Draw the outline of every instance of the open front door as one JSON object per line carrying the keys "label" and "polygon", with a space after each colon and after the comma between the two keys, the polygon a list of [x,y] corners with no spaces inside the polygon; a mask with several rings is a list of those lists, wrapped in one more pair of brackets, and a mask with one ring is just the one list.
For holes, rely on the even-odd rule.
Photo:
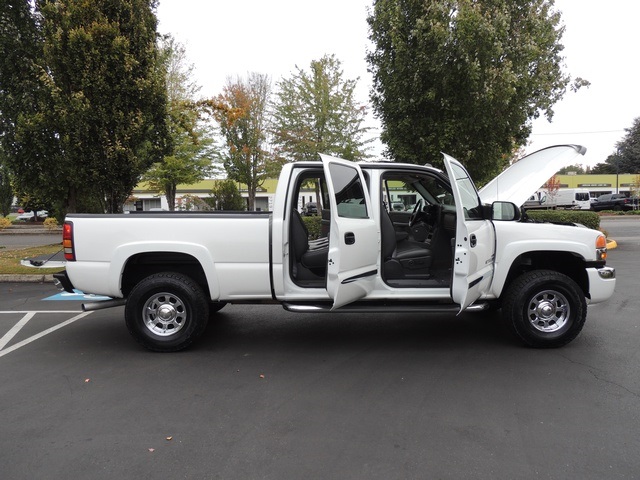
{"label": "open front door", "polygon": [[327,291],[333,302],[333,310],[364,297],[373,289],[377,273],[377,261],[379,254],[379,236],[378,227],[373,214],[371,202],[361,169],[357,164],[325,155],[321,155],[329,192],[331,214],[327,276]]}
{"label": "open front door", "polygon": [[456,231],[453,272],[451,291],[452,299],[460,305],[462,311],[481,296],[490,286],[493,277],[495,254],[495,232],[491,221],[483,218],[481,204],[477,191],[466,170],[458,161],[445,154],[444,161],[454,195],[456,207]]}

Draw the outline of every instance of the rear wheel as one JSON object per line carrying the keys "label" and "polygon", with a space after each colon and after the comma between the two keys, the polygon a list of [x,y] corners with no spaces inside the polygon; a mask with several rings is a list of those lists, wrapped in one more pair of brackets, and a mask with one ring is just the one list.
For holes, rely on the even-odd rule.
{"label": "rear wheel", "polygon": [[170,272],[165,272],[149,276],[138,283],[128,297],[125,309],[125,320],[130,334],[143,346],[153,351],[168,352],[184,349],[192,343],[204,332],[209,314],[209,302],[201,287],[188,276]]}
{"label": "rear wheel", "polygon": [[538,270],[525,273],[516,279],[505,294],[502,311],[505,318],[510,324],[513,330],[527,345],[538,348],[549,348],[562,346],[572,341],[581,331],[585,323],[587,308],[584,294],[580,288],[572,279],[565,275],[554,271],[544,270]]}

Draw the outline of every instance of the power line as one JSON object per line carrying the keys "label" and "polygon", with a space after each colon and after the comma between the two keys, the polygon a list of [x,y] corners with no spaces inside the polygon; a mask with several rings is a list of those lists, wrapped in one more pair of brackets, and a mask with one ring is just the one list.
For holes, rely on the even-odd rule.
{"label": "power line", "polygon": [[621,130],[608,130],[594,131],[572,132],[545,133],[532,133],[531,136],[541,136],[562,135],[570,135],[593,134],[599,134],[616,133],[620,133],[626,131],[623,129]]}

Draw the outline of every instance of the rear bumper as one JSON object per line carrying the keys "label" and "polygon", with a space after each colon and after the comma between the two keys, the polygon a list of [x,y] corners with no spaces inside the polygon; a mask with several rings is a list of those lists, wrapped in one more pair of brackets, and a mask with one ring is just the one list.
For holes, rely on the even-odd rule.
{"label": "rear bumper", "polygon": [[589,282],[589,303],[593,304],[605,301],[609,299],[613,295],[616,282],[616,276],[614,267],[606,267],[592,268],[588,268],[587,271]]}
{"label": "rear bumper", "polygon": [[74,288],[65,270],[65,271],[58,273],[53,275],[54,279],[54,283],[60,288],[65,291],[70,293],[74,293]]}

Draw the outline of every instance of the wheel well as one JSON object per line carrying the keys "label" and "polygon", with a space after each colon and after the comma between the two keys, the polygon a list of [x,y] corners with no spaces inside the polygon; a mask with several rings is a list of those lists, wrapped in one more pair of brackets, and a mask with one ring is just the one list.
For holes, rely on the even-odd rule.
{"label": "wheel well", "polygon": [[191,278],[198,283],[209,298],[211,297],[203,267],[196,258],[188,254],[173,252],[147,252],[145,253],[137,254],[128,259],[123,272],[122,279],[122,290],[124,297],[128,296],[134,286],[144,278],[156,273],[169,271],[183,274]]}
{"label": "wheel well", "polygon": [[507,277],[505,285],[509,285],[515,278],[526,272],[536,270],[549,270],[558,272],[568,276],[577,283],[586,296],[588,296],[589,288],[587,275],[584,260],[579,256],[566,252],[541,251],[539,252],[530,252],[523,254],[516,258],[511,267]]}

